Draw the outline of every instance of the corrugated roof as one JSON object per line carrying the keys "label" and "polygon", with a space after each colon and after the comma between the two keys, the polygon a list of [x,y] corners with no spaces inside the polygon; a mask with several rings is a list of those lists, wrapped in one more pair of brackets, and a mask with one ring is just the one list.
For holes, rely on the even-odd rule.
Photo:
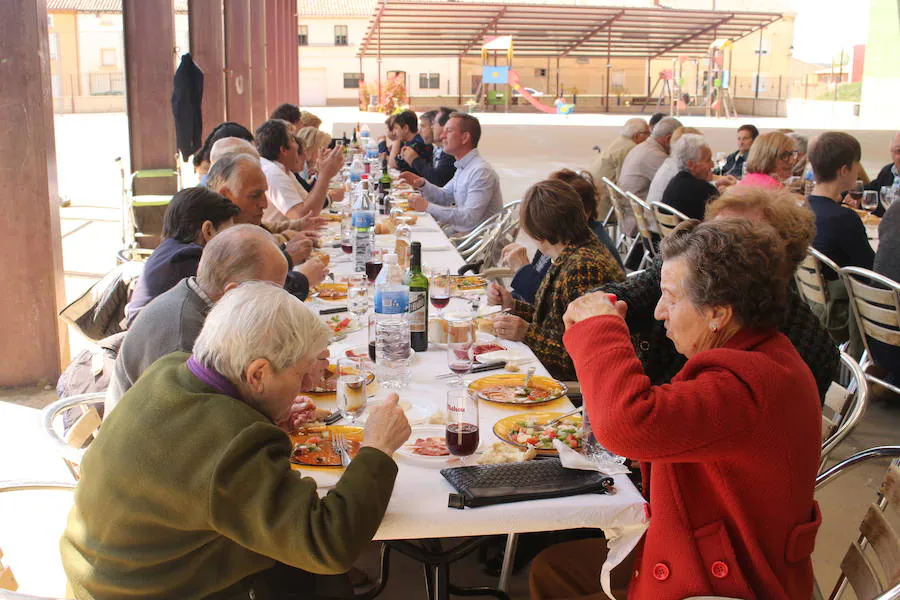
{"label": "corrugated roof", "polygon": [[[122,0],[48,0],[48,12],[59,11],[68,11],[92,13],[117,13],[122,11]],[[174,0],[175,12],[182,13],[186,13],[188,9],[187,0]]]}
{"label": "corrugated roof", "polygon": [[301,20],[305,17],[370,17],[375,9],[377,0],[301,0],[298,4],[298,13]]}

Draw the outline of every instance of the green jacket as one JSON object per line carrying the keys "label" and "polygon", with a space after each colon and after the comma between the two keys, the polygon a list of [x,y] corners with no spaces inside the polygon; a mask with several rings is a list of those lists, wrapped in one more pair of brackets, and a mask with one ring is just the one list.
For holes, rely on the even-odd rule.
{"label": "green jacket", "polygon": [[238,400],[215,392],[191,374],[185,366],[188,353],[173,353],[155,362],[123,397],[86,453],[74,504],[61,544],[62,561],[76,599],[145,598],[247,598],[252,585],[256,600],[269,596],[263,584],[249,577],[280,562],[320,575],[346,572],[374,535],[388,506],[398,468],[391,458],[376,449],[362,448],[334,489],[320,501],[314,480],[291,469],[289,461],[292,445],[288,436],[259,412]]}

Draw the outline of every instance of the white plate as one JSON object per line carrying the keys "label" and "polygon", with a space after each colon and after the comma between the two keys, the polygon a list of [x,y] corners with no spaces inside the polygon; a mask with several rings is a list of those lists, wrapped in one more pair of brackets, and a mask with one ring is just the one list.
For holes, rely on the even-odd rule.
{"label": "white plate", "polygon": [[350,324],[339,332],[332,331],[332,341],[337,341],[333,338],[340,336],[356,332],[362,328],[359,320],[355,319],[351,316],[342,316],[345,315],[349,315],[349,313],[340,313],[336,315],[320,315],[321,320],[330,328],[331,328],[330,322],[331,318],[335,316],[340,317],[339,322],[345,318],[349,318],[352,320]]}
{"label": "white plate", "polygon": [[438,437],[444,438],[446,433],[445,426],[437,425],[424,425],[411,428],[413,429],[410,437],[406,444],[396,451],[396,455],[401,456],[404,460],[422,465],[440,468],[444,468],[452,459],[455,462],[462,462],[459,458],[452,455],[438,456],[425,456],[413,453],[411,444],[415,442],[417,438]]}
{"label": "white plate", "polygon": [[514,350],[500,350],[498,351],[488,352],[476,356],[475,360],[480,363],[484,363],[507,362],[512,361],[514,362],[522,360],[526,357],[521,353]]}

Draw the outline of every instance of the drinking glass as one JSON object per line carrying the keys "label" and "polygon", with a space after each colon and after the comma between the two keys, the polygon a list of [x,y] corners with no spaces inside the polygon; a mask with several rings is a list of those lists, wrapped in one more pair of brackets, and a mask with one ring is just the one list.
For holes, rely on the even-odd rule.
{"label": "drinking glass", "polygon": [[350,215],[345,215],[341,222],[341,250],[346,254],[352,254],[353,250],[353,229]]}
{"label": "drinking glass", "polygon": [[362,273],[351,275],[348,282],[348,310],[356,319],[357,323],[361,323],[361,319],[367,312],[369,308],[369,304],[367,278]]}
{"label": "drinking glass", "polygon": [[337,383],[336,396],[337,406],[342,416],[349,419],[354,423],[365,410],[367,398],[366,381],[369,375],[362,359],[347,357],[338,359],[336,366],[336,379]]}
{"label": "drinking glass", "polygon": [[890,207],[894,199],[894,194],[892,186],[883,186],[880,191],[881,195],[881,201],[886,209]]}
{"label": "drinking glass", "polygon": [[442,316],[444,308],[449,304],[451,280],[449,269],[442,268],[432,269],[432,277],[429,291],[431,305],[438,310],[438,317]]}
{"label": "drinking glass", "polygon": [[455,382],[450,385],[463,386],[462,375],[468,373],[472,366],[474,358],[474,348],[476,337],[476,331],[474,321],[470,318],[462,319],[448,319],[447,358],[448,366],[456,376]]}
{"label": "drinking glass", "polygon": [[857,180],[853,188],[849,190],[848,194],[857,204],[859,207],[859,203],[862,199],[864,190],[864,184],[862,180]]}
{"label": "drinking glass", "polygon": [[870,212],[874,211],[878,206],[878,192],[871,190],[865,190],[863,193],[861,203],[861,208]]}
{"label": "drinking glass", "polygon": [[452,389],[447,392],[447,414],[448,422],[445,432],[448,449],[451,454],[458,456],[468,456],[473,454],[479,446],[479,408],[477,396],[466,388]]}
{"label": "drinking glass", "polygon": [[365,272],[369,283],[374,283],[383,266],[382,249],[375,247],[372,247],[370,260],[365,263]]}

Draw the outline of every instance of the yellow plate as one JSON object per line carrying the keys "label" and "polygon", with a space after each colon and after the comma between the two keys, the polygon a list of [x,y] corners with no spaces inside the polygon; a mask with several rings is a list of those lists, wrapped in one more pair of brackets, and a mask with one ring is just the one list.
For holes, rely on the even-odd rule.
{"label": "yellow plate", "polygon": [[348,295],[348,284],[344,283],[321,283],[315,288],[315,292],[309,296],[311,297],[315,297],[323,301],[334,302],[346,300]]}
{"label": "yellow plate", "polygon": [[308,454],[296,455],[292,452],[291,460],[292,464],[302,467],[341,467],[340,456],[334,451],[331,442],[331,436],[336,433],[340,433],[344,435],[349,444],[351,458],[355,457],[359,450],[363,435],[363,427],[339,425],[327,426],[323,425],[302,429],[296,434],[289,435],[295,447],[315,436],[321,442],[319,451]]}
{"label": "yellow plate", "polygon": [[454,282],[453,282],[457,290],[461,291],[465,291],[481,289],[487,287],[487,280],[480,276],[464,276],[455,278]]}
{"label": "yellow plate", "polygon": [[[528,388],[545,390],[549,392],[545,397],[536,398],[521,396],[515,393],[521,391],[514,389],[524,387],[525,374],[519,373],[517,374],[495,374],[481,378],[470,383],[468,388],[477,394],[481,399],[501,404],[522,405],[535,405],[555,400],[565,395],[567,391],[567,386],[561,382],[551,378],[542,376],[533,376]],[[490,390],[501,386],[513,390],[504,396],[503,390]]]}
{"label": "yellow plate", "polygon": [[[531,420],[538,425],[547,423],[552,420],[562,416],[565,412],[529,412],[516,414],[499,420],[493,427],[494,434],[502,441],[511,445],[524,449],[528,448],[527,444],[520,444],[512,439],[512,432],[516,427],[516,423],[525,420]],[[574,415],[564,419],[561,423],[572,424],[580,427],[582,423],[582,417]],[[543,455],[558,455],[557,449],[544,449],[536,448],[537,453]]]}

